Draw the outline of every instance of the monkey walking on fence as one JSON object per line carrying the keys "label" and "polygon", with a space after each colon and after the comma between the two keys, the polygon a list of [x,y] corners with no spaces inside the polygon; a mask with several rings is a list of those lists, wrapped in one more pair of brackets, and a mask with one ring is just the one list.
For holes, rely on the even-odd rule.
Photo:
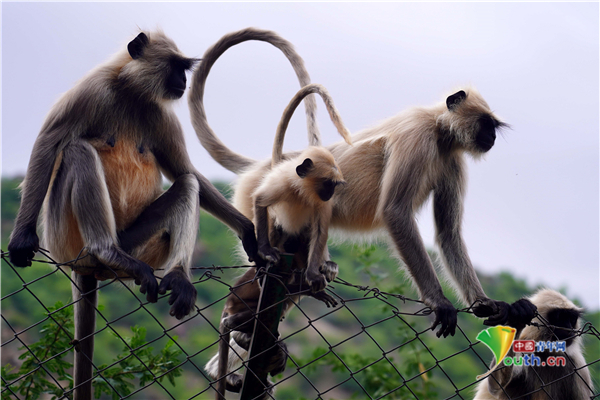
{"label": "monkey walking on fence", "polygon": [[[577,332],[580,328],[580,317],[583,310],[575,305],[563,295],[550,289],[543,289],[528,299],[537,307],[538,315],[533,321],[536,325],[525,326],[525,324],[513,326],[517,329],[516,340],[531,340],[538,342],[566,341],[566,352],[554,351],[534,353],[545,363],[530,366],[516,365],[499,367],[486,378],[478,384],[475,400],[504,400],[522,398],[534,400],[585,400],[593,396],[593,383],[583,355],[582,339]],[[565,356],[566,365],[558,366],[545,365],[548,357]],[[511,349],[506,357],[513,357],[516,353]],[[491,366],[495,366],[497,361],[493,360]]]}
{"label": "monkey walking on fence", "polygon": [[[431,195],[432,196],[437,240],[443,260],[464,304],[471,305],[476,316],[489,318],[483,323],[490,325],[512,322],[530,321],[536,308],[525,298],[512,305],[488,298],[483,290],[470,261],[461,232],[463,205],[466,184],[465,169],[465,154],[478,158],[494,146],[497,131],[507,125],[495,116],[482,96],[475,89],[459,90],[447,97],[445,102],[429,107],[414,107],[352,136],[353,147],[341,141],[328,147],[343,172],[347,184],[338,189],[338,195],[332,199],[331,227],[344,231],[366,233],[384,228],[394,249],[405,263],[422,299],[436,313],[432,329],[440,326],[436,336],[454,335],[457,321],[457,310],[445,296],[419,233],[414,215]],[[208,124],[203,104],[203,95],[206,78],[213,64],[226,49],[244,40],[256,39],[256,34],[245,30],[225,36],[205,53],[202,64],[194,73],[189,99],[192,120],[198,138],[214,159],[224,167],[240,176],[234,195],[234,202],[243,212],[252,206],[249,195],[259,183],[250,179],[244,180],[245,174],[249,169],[262,168],[268,172],[270,163],[256,161],[231,151],[219,140]],[[309,129],[309,139],[319,143],[318,131]],[[308,113],[309,127],[313,126],[314,113]]]}
{"label": "monkey walking on fence", "polygon": [[[191,164],[186,150],[181,126],[171,107],[173,101],[182,97],[186,87],[186,71],[190,70],[197,60],[185,57],[163,32],[142,32],[108,62],[97,67],[61,97],[51,110],[35,143],[22,189],[22,200],[8,247],[11,263],[21,267],[29,266],[39,244],[36,228],[39,212],[43,205],[44,242],[54,260],[64,263],[84,257],[68,265],[74,268],[75,336],[81,346],[75,357],[75,398],[81,400],[91,397],[92,360],[97,296],[97,278],[115,278],[104,267],[112,269],[118,276],[133,278],[148,301],[156,303],[158,295],[170,290],[170,314],[180,319],[193,310],[197,292],[190,280],[190,264],[199,222],[199,207],[203,207],[232,228],[242,238],[243,246],[252,260],[258,257],[253,223],[236,210]],[[162,191],[162,175],[174,183],[166,192]],[[158,267],[165,270],[159,286],[153,272]]]}
{"label": "monkey walking on fence", "polygon": [[[272,262],[278,262],[280,250],[295,253],[292,267],[303,271],[302,276],[292,275],[290,281],[285,282],[290,293],[299,292],[303,287],[311,289],[309,295],[324,302],[329,306],[334,306],[338,303],[323,291],[328,282],[334,280],[338,273],[338,265],[329,260],[327,245],[329,222],[331,218],[331,201],[337,187],[344,184],[343,175],[330,152],[321,146],[311,146],[293,157],[282,157],[283,141],[286,129],[295,109],[308,94],[317,93],[323,98],[330,116],[342,137],[350,143],[350,134],[344,125],[327,90],[321,85],[311,83],[298,91],[284,112],[277,129],[270,169],[266,170],[260,167],[248,170],[246,181],[259,182],[248,195],[253,201],[253,208],[240,210],[255,223],[260,256]],[[234,284],[234,288],[227,299],[221,322],[221,340],[219,344],[219,353],[212,358],[205,368],[211,377],[219,380],[216,398],[220,399],[226,390],[239,392],[243,383],[241,374],[233,372],[241,365],[241,360],[247,357],[260,291],[258,280],[253,280],[257,269],[251,268]],[[279,350],[274,352],[269,369],[273,376],[284,371],[287,355],[285,344],[281,343]],[[283,308],[283,316],[299,300],[298,295],[285,301]],[[233,329],[232,337],[229,341],[229,332]],[[230,347],[235,351],[230,353]]]}

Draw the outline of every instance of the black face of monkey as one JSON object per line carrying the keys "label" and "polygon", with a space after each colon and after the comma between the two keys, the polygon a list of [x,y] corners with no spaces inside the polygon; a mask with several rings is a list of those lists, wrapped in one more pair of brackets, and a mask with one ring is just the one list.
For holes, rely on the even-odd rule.
{"label": "black face of monkey", "polygon": [[565,340],[566,338],[567,345],[570,345],[574,338],[574,333],[572,330],[576,329],[578,320],[581,314],[577,310],[569,309],[554,309],[548,313],[547,319],[549,324],[553,326],[565,328],[566,329],[554,329],[551,340],[555,339],[554,335],[560,340]]}
{"label": "black face of monkey", "polygon": [[167,98],[174,99],[178,99],[182,97],[186,88],[186,71],[191,69],[194,61],[190,59],[180,58],[175,57],[170,60],[170,70],[169,75],[166,80],[166,88]]}
{"label": "black face of monkey", "polygon": [[496,128],[498,127],[499,123],[490,116],[485,114],[480,116],[478,121],[479,129],[476,134],[475,142],[481,151],[486,152],[490,150],[493,146],[495,142],[496,136]]}
{"label": "black face of monkey", "polygon": [[318,193],[319,197],[322,201],[326,201],[330,200],[334,193],[336,187],[338,183],[328,179],[323,182],[320,186],[317,193]]}
{"label": "black face of monkey", "polygon": [[[173,55],[168,61],[168,67],[166,70],[167,77],[164,81],[165,97],[167,99],[178,99],[182,97],[186,88],[186,71],[191,69],[197,60],[183,57],[178,55]],[[130,55],[134,60],[141,59],[150,43],[149,39],[145,33],[140,33],[137,37],[128,44],[127,48]]]}

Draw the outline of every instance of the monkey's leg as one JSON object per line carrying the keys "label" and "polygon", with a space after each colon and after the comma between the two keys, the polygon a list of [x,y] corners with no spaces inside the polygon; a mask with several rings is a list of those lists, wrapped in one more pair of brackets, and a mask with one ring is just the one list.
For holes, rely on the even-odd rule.
{"label": "monkey's leg", "polygon": [[141,258],[146,244],[156,233],[165,232],[169,238],[169,244],[168,257],[164,264],[166,270],[158,289],[159,294],[163,294],[170,290],[169,304],[171,305],[170,314],[178,319],[182,319],[192,311],[195,304],[197,292],[191,281],[190,269],[192,256],[198,230],[200,209],[197,194],[199,189],[196,177],[192,174],[184,174],[177,178],[169,189],[145,209],[131,226],[119,233],[119,241],[123,250]]}
{"label": "monkey's leg", "polygon": [[158,284],[150,266],[130,256],[115,243],[117,238],[114,216],[100,158],[92,145],[84,141],[79,141],[68,146],[63,152],[63,161],[56,176],[49,202],[53,201],[55,196],[71,196],[63,202],[67,208],[62,213],[50,204],[49,208],[54,211],[54,217],[66,216],[72,211],[84,244],[88,248],[88,252],[97,259],[100,263],[113,268],[121,269],[134,278],[136,284],[140,285],[140,292],[146,294],[146,299],[151,302],[157,302]]}
{"label": "monkey's leg", "polygon": [[306,271],[306,279],[314,293],[324,290],[328,283],[328,279],[321,269],[328,257],[327,243],[328,235],[329,221],[331,217],[331,207],[324,207],[313,219],[310,229],[310,243],[309,248],[308,263]]}
{"label": "monkey's leg", "polygon": [[[237,372],[231,372],[237,370],[241,365],[242,360],[247,357],[247,350],[240,347],[232,337],[222,349],[222,346],[225,335],[221,337],[219,345],[219,352],[213,356],[206,365],[205,369],[210,377],[215,380],[221,379],[224,376],[225,389],[221,387],[222,379],[217,386],[215,398],[220,400],[222,398],[219,394],[225,395],[224,389],[237,393],[241,390],[243,382],[243,375]],[[226,367],[224,372],[221,370],[224,364],[221,364],[224,360]],[[231,336],[235,336],[237,332],[233,331]],[[249,346],[249,338],[248,340],[248,348]]]}
{"label": "monkey's leg", "polygon": [[407,266],[408,270],[417,286],[421,297],[426,304],[433,308],[436,316],[432,329],[441,323],[441,327],[437,333],[438,337],[442,336],[454,335],[457,322],[457,311],[450,301],[444,296],[442,288],[426,251],[413,216],[412,207],[401,206],[401,200],[397,205],[391,204],[387,206],[384,212],[384,218],[387,228],[396,248]]}
{"label": "monkey's leg", "polygon": [[74,337],[77,341],[74,362],[73,374],[74,382],[74,400],[92,400],[92,389],[94,338],[96,322],[97,290],[97,279],[92,275],[80,275],[73,272],[71,277],[75,283],[72,287],[74,306],[75,328],[75,333]]}
{"label": "monkey's leg", "polygon": [[236,313],[227,317],[222,320],[222,324],[228,329],[234,331],[238,331],[249,335],[253,332],[254,324],[254,316],[256,312],[256,309],[248,309]]}

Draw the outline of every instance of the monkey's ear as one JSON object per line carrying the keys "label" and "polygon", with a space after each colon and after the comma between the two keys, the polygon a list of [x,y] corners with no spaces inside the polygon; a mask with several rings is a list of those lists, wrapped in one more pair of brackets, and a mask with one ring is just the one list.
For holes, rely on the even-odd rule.
{"label": "monkey's ear", "polygon": [[303,178],[307,176],[307,175],[314,166],[314,164],[310,158],[306,158],[301,165],[297,166],[296,171],[299,177]]}
{"label": "monkey's ear", "polygon": [[462,90],[450,96],[446,99],[446,104],[448,109],[452,111],[466,99],[466,93]]}
{"label": "monkey's ear", "polygon": [[133,40],[128,44],[127,48],[130,55],[133,59],[137,59],[141,57],[143,53],[144,49],[149,42],[149,40],[146,34],[142,32]]}

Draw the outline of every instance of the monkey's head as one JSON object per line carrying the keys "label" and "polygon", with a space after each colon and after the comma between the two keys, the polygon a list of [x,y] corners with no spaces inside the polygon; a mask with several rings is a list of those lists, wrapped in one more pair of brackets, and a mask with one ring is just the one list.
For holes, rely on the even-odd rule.
{"label": "monkey's head", "polygon": [[186,71],[190,70],[198,60],[186,57],[180,52],[174,42],[161,31],[149,33],[141,33],[127,45],[127,50],[130,60],[124,65],[119,74],[118,79],[125,83],[126,88],[144,96],[150,96],[154,101],[174,100],[182,97],[186,88]]}
{"label": "monkey's head", "polygon": [[334,193],[337,186],[345,184],[342,174],[332,154],[326,149],[322,147],[311,146],[303,152],[297,159],[302,161],[296,168],[296,173],[303,181],[303,186],[306,190],[304,191],[312,198],[318,195],[318,199],[324,202],[330,200]]}
{"label": "monkey's head", "polygon": [[493,114],[483,97],[475,89],[467,89],[467,91],[461,90],[447,97],[443,110],[436,119],[440,134],[439,144],[447,148],[457,148],[465,150],[475,156],[483,154],[490,150],[494,145],[497,131],[509,125],[501,121]]}
{"label": "monkey's head", "polygon": [[540,325],[539,327],[533,325],[525,327],[520,335],[519,339],[523,339],[541,341],[566,341],[567,347],[580,338],[574,332],[580,328],[579,319],[584,309],[578,307],[563,295],[553,290],[547,289],[542,289],[529,299],[536,307],[539,315],[532,321]]}

